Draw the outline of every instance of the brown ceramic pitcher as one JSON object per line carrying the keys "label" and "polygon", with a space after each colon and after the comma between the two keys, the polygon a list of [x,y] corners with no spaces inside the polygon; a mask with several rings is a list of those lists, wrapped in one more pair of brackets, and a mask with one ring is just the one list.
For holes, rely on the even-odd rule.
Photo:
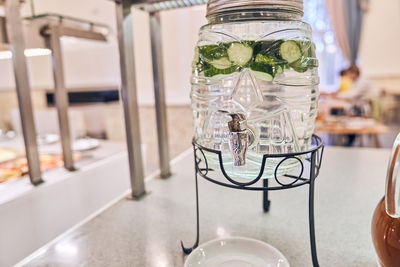
{"label": "brown ceramic pitcher", "polygon": [[386,193],[384,198],[379,203],[374,212],[372,223],[372,237],[380,266],[385,267],[400,267],[400,133],[396,138],[389,163],[386,184]]}

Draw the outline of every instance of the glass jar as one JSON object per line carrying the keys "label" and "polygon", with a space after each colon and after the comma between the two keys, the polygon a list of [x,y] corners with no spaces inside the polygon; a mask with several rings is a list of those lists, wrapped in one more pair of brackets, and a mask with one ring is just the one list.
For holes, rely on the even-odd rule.
{"label": "glass jar", "polygon": [[[201,27],[193,64],[191,96],[195,138],[196,142],[207,148],[221,151],[225,170],[232,177],[253,179],[257,177],[264,154],[285,154],[305,151],[310,147],[317,111],[319,78],[311,28],[308,24],[302,21],[302,0],[210,0],[207,7],[207,18],[209,23]],[[300,163],[296,160],[287,160],[279,166],[278,175],[290,173]],[[281,159],[268,159],[263,178],[273,177],[275,168]],[[219,169],[219,161],[216,154],[206,153],[210,168]]]}

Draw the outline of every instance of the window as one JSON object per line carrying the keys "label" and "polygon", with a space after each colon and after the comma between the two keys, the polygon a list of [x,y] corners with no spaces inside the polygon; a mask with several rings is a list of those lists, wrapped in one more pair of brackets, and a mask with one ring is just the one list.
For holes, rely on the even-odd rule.
{"label": "window", "polygon": [[320,86],[320,90],[324,92],[332,92],[337,90],[339,85],[339,71],[348,66],[348,62],[342,54],[340,48],[337,44],[334,33],[332,29],[329,16],[325,4],[325,0],[304,0],[304,21],[310,24],[313,30],[313,38],[316,45],[316,50],[319,61],[319,73],[321,81]]}

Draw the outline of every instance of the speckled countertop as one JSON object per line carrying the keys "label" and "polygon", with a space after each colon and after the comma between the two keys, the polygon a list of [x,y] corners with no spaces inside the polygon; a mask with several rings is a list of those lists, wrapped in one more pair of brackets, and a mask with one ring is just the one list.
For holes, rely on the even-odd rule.
{"label": "speckled countertop", "polygon": [[[151,266],[157,267],[182,266],[185,258],[180,247],[181,238],[188,246],[195,240],[195,210],[193,158],[190,152],[183,159],[173,166],[174,176],[166,180],[153,180],[147,184],[148,195],[140,201],[123,199],[87,223],[71,232],[38,253],[24,266]],[[326,148],[321,172],[316,183],[316,228],[318,255],[320,266],[350,267],[355,266],[369,267],[376,266],[376,260],[370,235],[370,224],[374,208],[384,193],[385,173],[390,150],[362,149]],[[241,191],[219,187],[200,178],[200,243],[222,236],[244,236],[262,240],[276,247],[287,257],[292,267],[303,266],[312,266],[310,255],[308,225],[307,187],[271,193],[271,212],[263,213],[261,203],[262,193]]]}

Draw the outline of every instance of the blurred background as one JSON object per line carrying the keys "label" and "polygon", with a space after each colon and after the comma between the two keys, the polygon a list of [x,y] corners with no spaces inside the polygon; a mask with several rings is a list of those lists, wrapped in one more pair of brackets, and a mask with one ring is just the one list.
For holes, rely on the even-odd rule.
{"label": "blurred background", "polygon": [[[344,7],[346,1],[314,0],[304,0],[304,20],[312,26],[315,44],[320,64],[319,70],[321,98],[316,132],[323,136],[328,145],[390,147],[400,126],[400,54],[398,47],[400,36],[396,31],[400,26],[400,2],[396,0],[379,1],[375,0],[368,1],[360,0],[355,7]],[[92,143],[76,144],[79,153],[79,145],[92,150],[90,156],[101,158],[101,152],[96,156],[96,148],[108,148],[109,144],[117,150],[124,150],[125,133],[121,101],[119,59],[115,20],[115,9],[113,1],[85,0],[32,0],[22,3],[21,14],[25,17],[41,14],[54,13],[107,25],[107,42],[88,41],[71,37],[62,37],[61,41],[64,63],[65,83],[69,93],[69,111],[71,134],[74,141],[85,140]],[[192,135],[189,92],[192,60],[199,27],[206,24],[204,5],[187,8],[161,12],[166,99],[168,110],[168,125],[172,158],[189,147]],[[146,175],[157,169],[158,163],[156,137],[156,127],[154,107],[154,88],[152,71],[149,20],[149,13],[133,9],[134,49],[138,95],[145,168]],[[56,142],[58,133],[57,115],[55,110],[50,51],[44,50],[32,51],[27,58],[35,120],[38,135],[43,137],[46,144],[53,135],[52,149],[41,149],[49,154],[60,151],[60,144]],[[1,133],[0,152],[3,161],[23,152],[21,130],[11,55],[10,51],[0,51],[0,129]],[[21,173],[8,174],[7,178],[4,170],[0,183],[10,179]],[[346,15],[354,18],[354,14],[358,14],[357,20],[345,20]],[[85,158],[85,154],[78,154],[78,159]],[[0,15],[4,14],[4,8],[0,8]]]}

